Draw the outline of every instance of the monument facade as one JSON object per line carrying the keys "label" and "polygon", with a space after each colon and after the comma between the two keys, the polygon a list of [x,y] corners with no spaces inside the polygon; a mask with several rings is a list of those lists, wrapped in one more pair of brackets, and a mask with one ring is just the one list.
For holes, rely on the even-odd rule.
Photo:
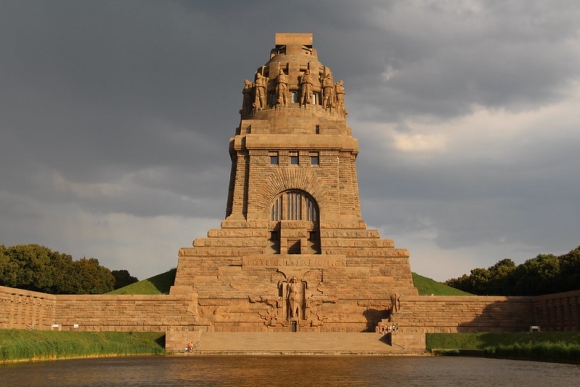
{"label": "monument facade", "polygon": [[374,330],[377,323],[396,310],[392,304],[393,295],[415,296],[417,292],[413,285],[408,250],[395,247],[392,240],[380,238],[378,231],[368,229],[361,216],[356,164],[358,144],[347,124],[343,80],[336,81],[331,69],[319,62],[311,34],[278,33],[268,62],[258,68],[252,79],[244,82],[240,123],[228,145],[232,163],[225,219],[220,228],[210,230],[205,238],[195,239],[193,246],[180,249],[176,280],[170,294],[195,293],[197,298],[196,324],[210,331],[330,331],[357,332]]}

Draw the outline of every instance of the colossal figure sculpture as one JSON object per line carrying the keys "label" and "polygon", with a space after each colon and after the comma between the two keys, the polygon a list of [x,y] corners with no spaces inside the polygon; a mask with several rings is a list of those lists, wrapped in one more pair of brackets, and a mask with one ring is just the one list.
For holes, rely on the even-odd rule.
{"label": "colossal figure sculpture", "polygon": [[277,100],[277,104],[281,106],[287,106],[288,84],[288,77],[281,68],[279,74],[277,78],[277,86],[276,90]]}
{"label": "colossal figure sculpture", "polygon": [[312,92],[313,80],[309,70],[307,69],[301,77],[300,85],[301,87],[301,104],[304,106],[312,102]]}
{"label": "colossal figure sculpture", "polygon": [[[334,104],[334,100],[335,94],[333,93],[334,87],[332,76],[329,72],[322,80],[323,96],[323,105],[324,109],[328,110],[332,108]],[[343,96],[344,98],[344,93]]]}
{"label": "colossal figure sculpture", "polygon": [[[214,331],[372,331],[381,319],[388,317],[392,305],[390,294],[415,295],[407,250],[394,247],[393,240],[380,238],[378,231],[367,228],[361,214],[356,167],[358,144],[346,122],[343,81],[333,84],[330,69],[319,62],[317,51],[312,48],[312,34],[276,34],[276,46],[271,52],[269,61],[258,68],[255,84],[245,82],[240,122],[228,147],[232,164],[225,217],[219,229],[211,229],[205,238],[195,239],[193,246],[180,249],[175,283],[171,294],[196,293],[196,328]],[[253,95],[252,108],[247,105]]]}
{"label": "colossal figure sculpture", "polygon": [[341,114],[346,115],[346,111],[344,102],[345,90],[342,79],[340,81],[336,83],[335,87],[336,101],[336,105],[337,109]]}
{"label": "colossal figure sculpture", "polygon": [[254,106],[256,110],[261,110],[266,107],[266,89],[268,82],[267,78],[263,77],[259,72],[256,73],[255,88],[255,99]]}
{"label": "colossal figure sculpture", "polygon": [[243,94],[243,101],[242,110],[239,112],[243,115],[246,115],[253,111],[254,93],[254,84],[248,80],[244,80],[244,87],[242,92]]}

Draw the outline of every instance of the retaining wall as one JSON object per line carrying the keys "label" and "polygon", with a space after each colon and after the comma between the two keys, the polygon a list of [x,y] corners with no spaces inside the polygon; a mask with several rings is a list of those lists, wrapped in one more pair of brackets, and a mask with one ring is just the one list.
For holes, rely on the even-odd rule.
{"label": "retaining wall", "polygon": [[0,286],[0,328],[5,329],[31,329],[46,330],[50,329],[55,320],[56,296],[48,294],[6,287]]}
{"label": "retaining wall", "polygon": [[[170,295],[52,295],[0,286],[0,329],[32,329],[47,330],[51,329],[95,331],[188,331],[207,330],[208,324],[197,314],[198,296],[188,287],[179,287]],[[530,326],[540,326],[542,331],[580,331],[580,290],[571,292],[532,297],[431,296],[412,296],[402,297],[400,310],[392,316],[392,321],[398,323],[402,332],[503,332],[529,330]]]}

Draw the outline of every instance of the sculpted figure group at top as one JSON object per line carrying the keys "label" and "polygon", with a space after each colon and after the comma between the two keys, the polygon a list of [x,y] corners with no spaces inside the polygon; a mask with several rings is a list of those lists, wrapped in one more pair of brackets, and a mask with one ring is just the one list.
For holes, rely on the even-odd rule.
{"label": "sculpted figure group at top", "polygon": [[[246,79],[243,90],[243,105],[240,114],[245,115],[262,110],[270,105],[278,108],[287,107],[290,100],[289,77],[281,68],[273,81],[275,82],[275,96],[268,101],[268,86],[270,79],[259,72],[256,72],[254,83]],[[336,83],[333,82],[332,74],[328,73],[317,80],[308,68],[298,78],[298,86],[299,96],[298,103],[303,107],[315,103],[313,97],[315,82],[318,82],[321,92],[321,106],[328,111],[335,111],[344,116],[348,113],[345,109],[344,104],[344,99],[345,91],[342,80]]]}

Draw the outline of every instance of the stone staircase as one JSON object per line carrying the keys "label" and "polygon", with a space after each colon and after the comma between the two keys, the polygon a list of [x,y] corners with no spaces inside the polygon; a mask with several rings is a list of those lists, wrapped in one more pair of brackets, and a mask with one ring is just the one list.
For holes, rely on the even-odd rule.
{"label": "stone staircase", "polygon": [[[377,333],[344,333],[292,332],[191,332],[192,340],[195,344],[195,354],[264,354],[309,355],[320,354],[337,355],[341,354],[348,355],[400,355],[412,352],[400,346],[391,346],[387,341],[387,336],[383,336]],[[176,337],[171,338],[171,332],[168,332],[168,338],[166,347],[168,351],[182,352],[188,341],[184,340],[180,343],[176,343]]]}

